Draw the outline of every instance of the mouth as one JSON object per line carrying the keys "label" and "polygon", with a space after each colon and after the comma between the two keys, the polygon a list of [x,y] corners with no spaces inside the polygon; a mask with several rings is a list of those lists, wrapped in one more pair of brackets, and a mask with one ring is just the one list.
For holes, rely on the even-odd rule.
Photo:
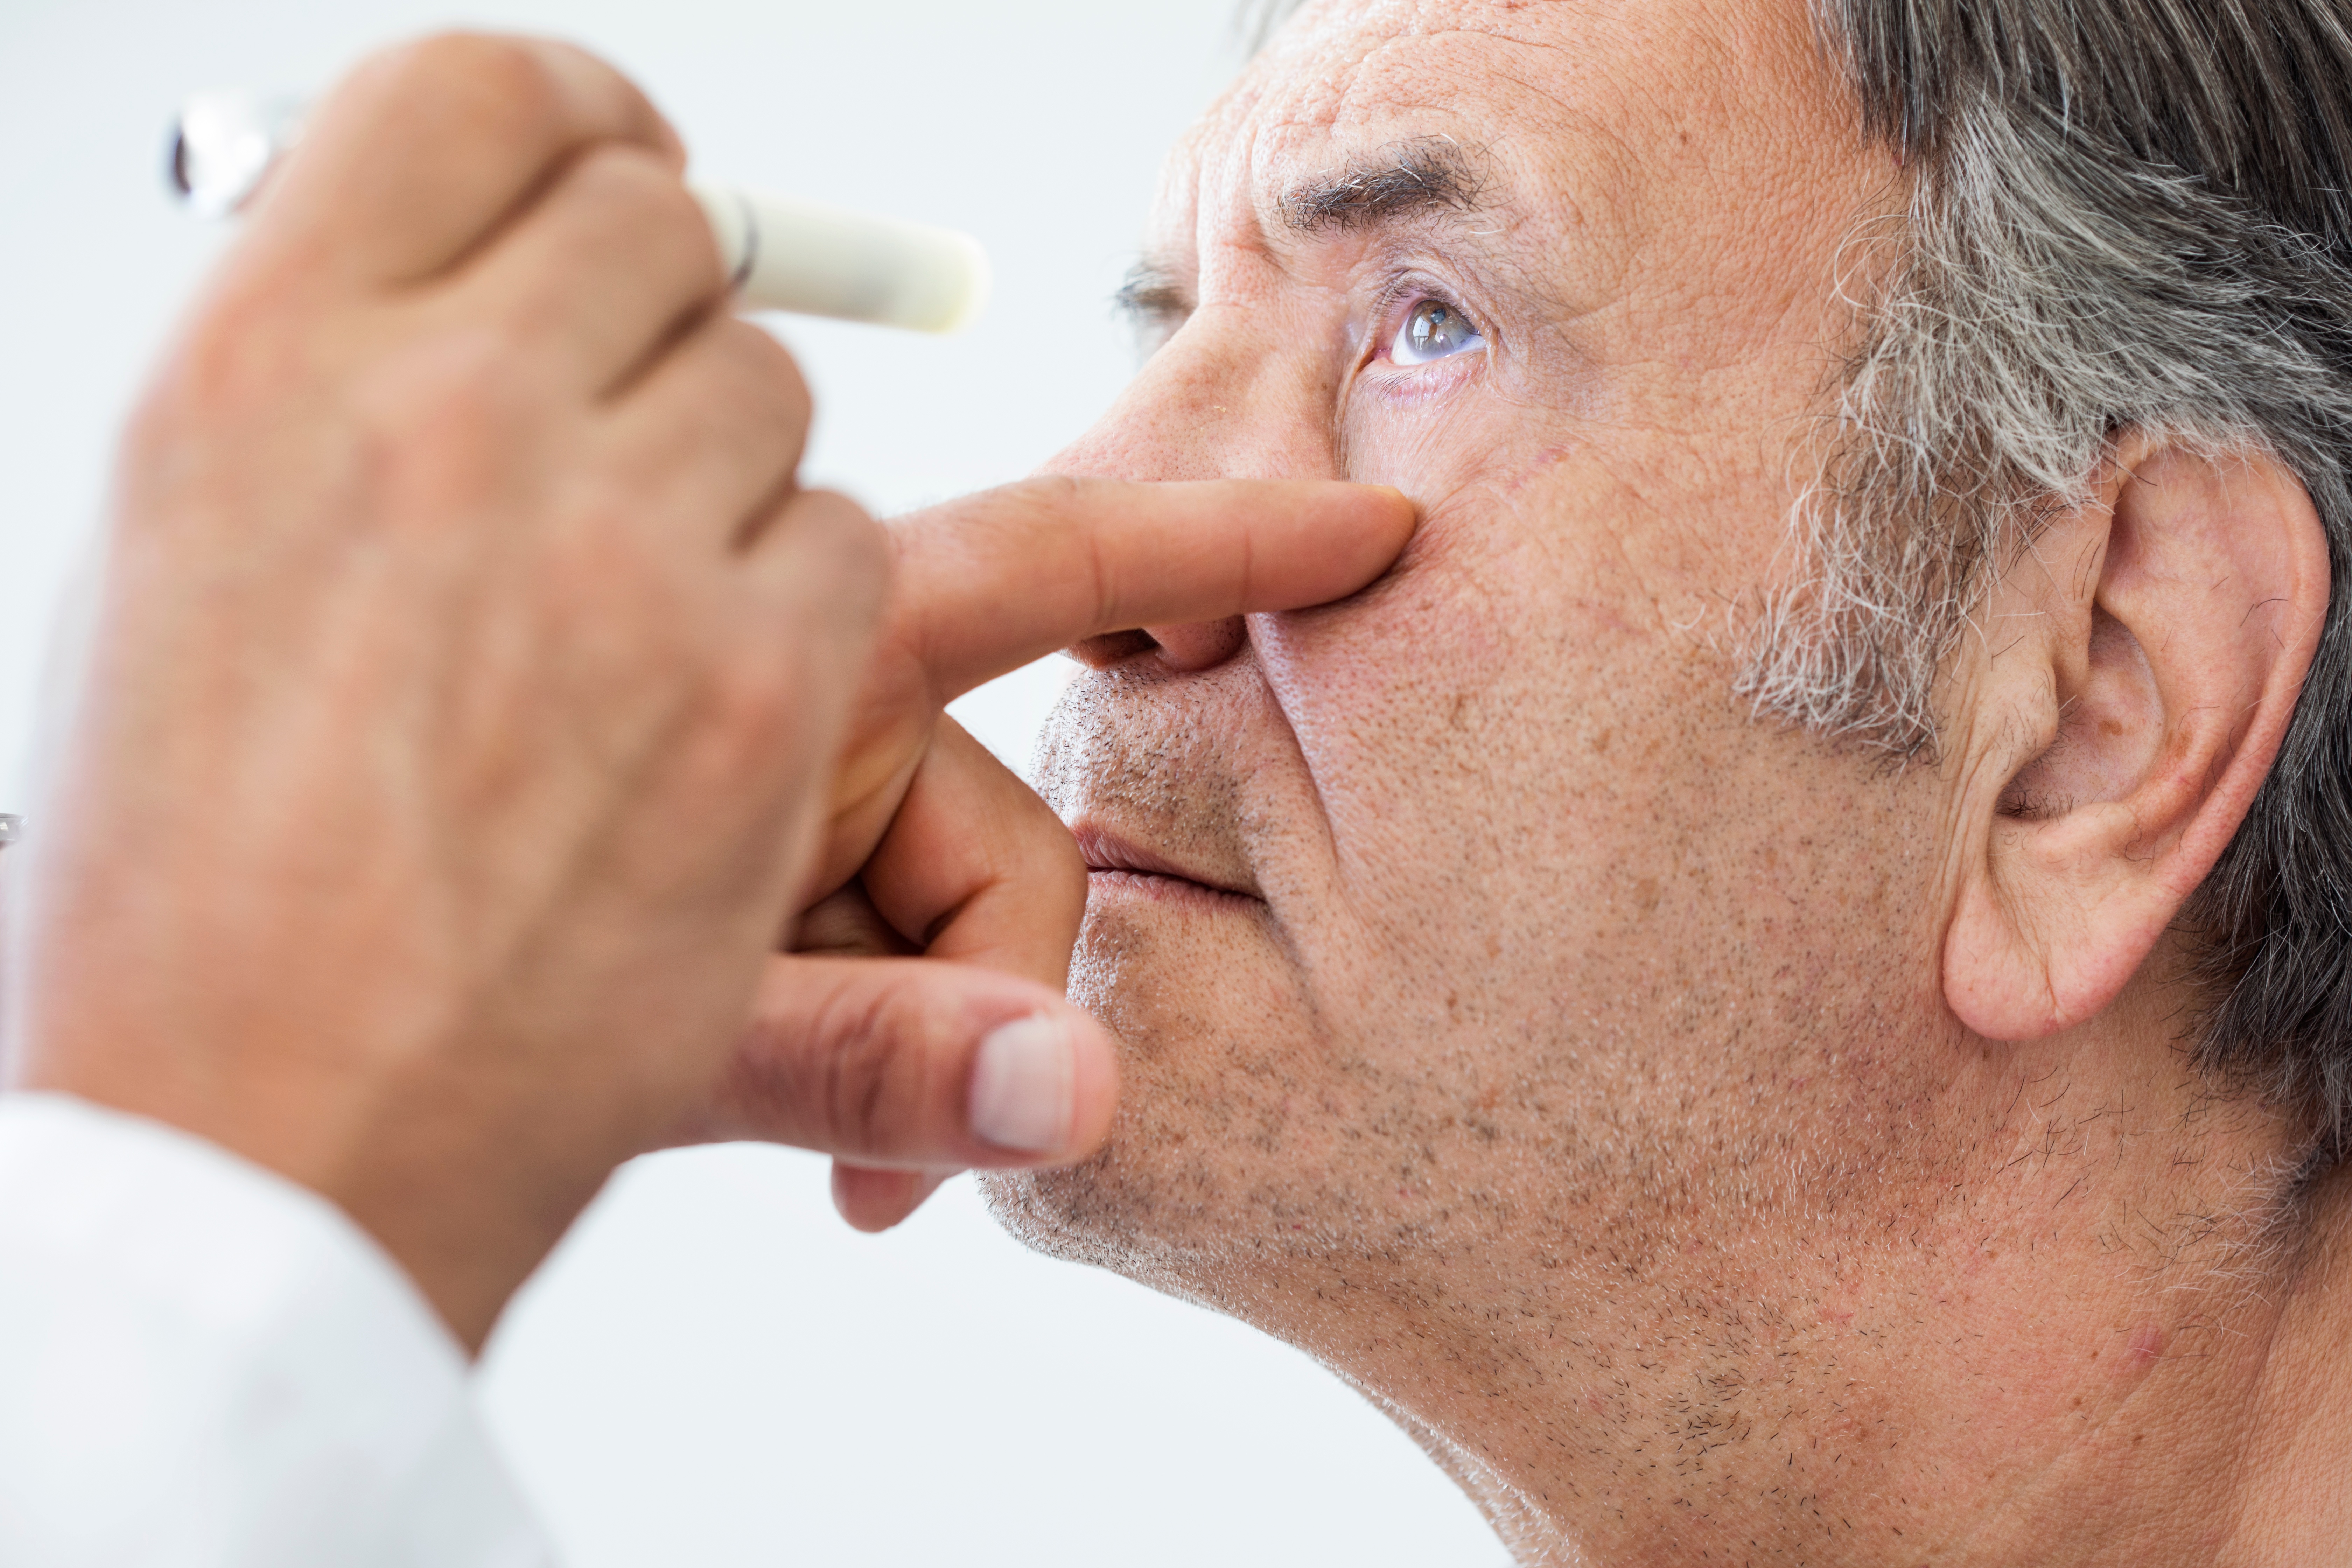
{"label": "mouth", "polygon": [[1089,873],[1090,895],[1137,896],[1203,907],[1262,906],[1263,900],[1253,890],[1219,882],[1091,823],[1081,822],[1073,830]]}

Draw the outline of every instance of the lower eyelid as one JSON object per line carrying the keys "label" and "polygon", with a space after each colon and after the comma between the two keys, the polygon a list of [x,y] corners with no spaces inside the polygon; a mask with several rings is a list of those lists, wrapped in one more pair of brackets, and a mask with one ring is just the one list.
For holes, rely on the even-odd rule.
{"label": "lower eyelid", "polygon": [[1362,384],[1366,393],[1407,401],[1446,395],[1478,376],[1485,369],[1486,357],[1483,350],[1473,350],[1415,365],[1402,365],[1389,360],[1385,354],[1368,366]]}
{"label": "lower eyelid", "polygon": [[1399,361],[1394,356],[1396,340],[1402,328],[1381,345],[1376,358],[1403,371],[1415,371],[1469,358],[1481,353],[1492,345],[1485,333],[1475,330],[1469,341],[1449,353],[1412,363]]}

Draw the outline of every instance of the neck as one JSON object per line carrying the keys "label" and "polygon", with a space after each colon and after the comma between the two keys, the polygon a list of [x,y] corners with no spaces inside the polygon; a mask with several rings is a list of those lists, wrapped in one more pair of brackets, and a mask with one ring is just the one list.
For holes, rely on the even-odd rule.
{"label": "neck", "polygon": [[2340,1561],[2352,1536],[2352,1477],[2347,1477],[2345,1454],[2352,1439],[2352,1367],[2343,1348],[2352,1341],[2352,1164],[2336,1168],[2315,1185],[2305,1205],[2307,1216],[2295,1257],[2279,1286],[2275,1321],[2264,1353],[2248,1448],[2242,1502],[2230,1534],[2212,1560],[2228,1567]]}
{"label": "neck", "polygon": [[1487,1253],[1474,1276],[1458,1253],[1440,1283],[1407,1263],[1350,1268],[1219,1303],[1310,1349],[1390,1412],[1475,1499],[1522,1564],[1659,1564],[1694,1561],[1702,1543],[1738,1542],[1790,1560],[2110,1563],[2133,1568],[2332,1561],[2352,1531],[2352,1496],[2342,1458],[2352,1424],[2352,1176],[2338,1173],[2275,1235],[2250,1207],[2241,1235],[2209,1234],[2162,1257],[2115,1246],[2128,1204],[2106,1203],[2073,1228],[2050,1223],[2058,1187],[2000,1194],[2012,1224],[1989,1225],[1982,1199],[1892,1246],[1816,1233],[1797,1248],[1725,1245],[1715,1257],[1686,1250],[1668,1281]]}

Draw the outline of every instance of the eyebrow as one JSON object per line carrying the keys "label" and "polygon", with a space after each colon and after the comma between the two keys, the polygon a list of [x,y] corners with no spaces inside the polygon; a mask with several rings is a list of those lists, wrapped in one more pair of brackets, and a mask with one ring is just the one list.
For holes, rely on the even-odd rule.
{"label": "eyebrow", "polygon": [[1480,159],[1450,137],[1423,137],[1391,144],[1333,173],[1315,177],[1292,187],[1280,197],[1279,209],[1286,226],[1302,234],[1352,231],[1410,216],[1473,213],[1483,207],[1486,180]]}

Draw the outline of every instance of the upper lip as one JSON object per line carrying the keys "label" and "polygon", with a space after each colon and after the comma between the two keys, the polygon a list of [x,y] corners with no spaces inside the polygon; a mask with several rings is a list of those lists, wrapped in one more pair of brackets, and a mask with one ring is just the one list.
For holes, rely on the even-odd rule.
{"label": "upper lip", "polygon": [[1252,899],[1260,897],[1255,890],[1214,879],[1092,823],[1081,822],[1072,829],[1089,871],[1118,871],[1174,879],[1218,891]]}

